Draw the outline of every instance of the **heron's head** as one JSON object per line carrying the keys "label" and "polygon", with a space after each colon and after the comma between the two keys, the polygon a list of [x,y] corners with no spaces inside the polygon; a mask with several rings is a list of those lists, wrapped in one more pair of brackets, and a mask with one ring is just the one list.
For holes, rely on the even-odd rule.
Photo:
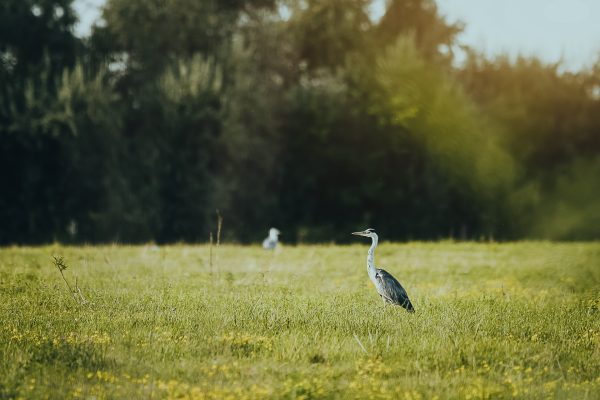
{"label": "heron's head", "polygon": [[353,232],[352,234],[354,235],[368,237],[376,237],[377,235],[375,232],[375,230],[371,228],[368,228],[368,229],[358,232]]}
{"label": "heron's head", "polygon": [[270,228],[269,232],[269,236],[272,237],[276,237],[282,233],[277,229],[275,228]]}

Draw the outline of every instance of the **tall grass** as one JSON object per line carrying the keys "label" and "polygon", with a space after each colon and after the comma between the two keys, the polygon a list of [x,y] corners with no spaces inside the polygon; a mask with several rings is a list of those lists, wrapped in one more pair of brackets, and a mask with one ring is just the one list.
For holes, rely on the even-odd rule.
{"label": "tall grass", "polygon": [[[377,264],[395,275],[405,285],[417,311],[415,315],[382,303],[368,279],[365,265],[366,245],[285,247],[275,254],[256,247],[219,245],[219,275],[210,274],[209,246],[141,246],[6,248],[0,250],[0,398],[341,398],[599,398],[600,385],[600,243],[547,243],[483,244],[449,243],[381,244],[376,257]],[[74,302],[50,256],[60,253],[69,267],[64,273],[68,279],[77,281],[88,302]]]}

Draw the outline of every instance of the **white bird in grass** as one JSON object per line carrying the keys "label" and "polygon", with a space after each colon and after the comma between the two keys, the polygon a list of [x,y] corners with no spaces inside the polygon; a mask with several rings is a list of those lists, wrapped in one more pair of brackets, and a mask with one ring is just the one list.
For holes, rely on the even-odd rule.
{"label": "white bird in grass", "polygon": [[374,264],[374,252],[378,242],[378,236],[373,229],[369,228],[364,231],[351,233],[354,235],[369,237],[372,239],[372,244],[368,252],[367,261],[367,269],[369,277],[375,286],[384,303],[389,303],[401,306],[410,312],[415,312],[414,308],[405,290],[399,282],[390,274],[385,270],[376,268]]}
{"label": "white bird in grass", "polygon": [[278,229],[274,228],[270,228],[269,232],[269,236],[263,241],[263,248],[269,250],[273,250],[277,247],[278,243],[278,237],[281,233]]}

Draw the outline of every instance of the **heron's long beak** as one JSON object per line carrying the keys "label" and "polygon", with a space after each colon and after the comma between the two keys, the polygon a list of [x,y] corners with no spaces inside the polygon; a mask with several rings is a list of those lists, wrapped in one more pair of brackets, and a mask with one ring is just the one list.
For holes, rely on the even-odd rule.
{"label": "heron's long beak", "polygon": [[362,236],[366,236],[365,232],[363,231],[359,232],[352,232],[352,235]]}

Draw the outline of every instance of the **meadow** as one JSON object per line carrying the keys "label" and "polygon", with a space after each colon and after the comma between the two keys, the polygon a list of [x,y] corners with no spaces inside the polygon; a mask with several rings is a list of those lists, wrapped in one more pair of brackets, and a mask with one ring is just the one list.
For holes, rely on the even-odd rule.
{"label": "meadow", "polygon": [[[94,399],[416,399],[545,398],[600,399],[600,243],[521,242],[517,243],[381,243],[376,254],[376,264],[392,273],[406,288],[416,308],[415,315],[393,306],[384,306],[366,274],[366,242],[348,246],[326,245],[285,246],[272,253],[255,246],[83,246],[9,247],[0,249],[0,398],[49,399],[81,398]],[[73,298],[52,257],[64,256],[64,275],[73,290],[81,289],[81,295]]]}

